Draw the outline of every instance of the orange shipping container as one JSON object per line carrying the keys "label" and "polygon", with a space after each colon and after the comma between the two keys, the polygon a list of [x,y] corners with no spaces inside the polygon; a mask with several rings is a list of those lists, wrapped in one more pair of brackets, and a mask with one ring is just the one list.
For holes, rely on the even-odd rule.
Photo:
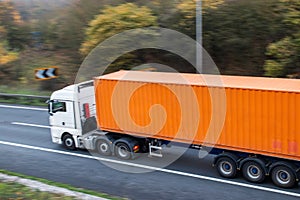
{"label": "orange shipping container", "polygon": [[296,160],[300,160],[300,80],[250,77],[226,76],[170,73],[125,71],[120,71],[114,73],[95,78],[95,93],[98,125],[102,130],[127,134],[138,136],[155,138],[191,144],[202,145],[224,149],[246,152]]}

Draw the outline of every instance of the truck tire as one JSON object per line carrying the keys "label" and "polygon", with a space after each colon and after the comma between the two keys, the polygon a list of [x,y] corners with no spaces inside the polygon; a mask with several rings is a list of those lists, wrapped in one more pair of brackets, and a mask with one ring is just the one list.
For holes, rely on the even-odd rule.
{"label": "truck tire", "polygon": [[266,176],[263,167],[258,163],[254,161],[248,161],[242,166],[242,170],[244,178],[248,181],[256,183],[260,183],[264,181]]}
{"label": "truck tire", "polygon": [[115,155],[119,158],[125,160],[127,160],[131,158],[131,153],[130,149],[128,145],[122,142],[118,143],[117,142],[115,149]]}
{"label": "truck tire", "polygon": [[72,136],[68,134],[64,135],[62,139],[63,143],[63,144],[66,148],[70,150],[74,150],[76,149],[74,140]]}
{"label": "truck tire", "polygon": [[97,150],[100,155],[106,156],[110,156],[112,154],[111,147],[108,141],[102,139],[98,141],[97,142]]}
{"label": "truck tire", "polygon": [[223,177],[228,178],[235,178],[237,173],[237,166],[236,162],[232,159],[226,156],[223,156],[217,159],[216,166],[219,174]]}
{"label": "truck tire", "polygon": [[296,184],[297,183],[295,174],[292,169],[288,167],[283,165],[279,165],[272,170],[271,175],[272,180],[274,184],[280,187],[285,188],[291,188],[295,186]]}

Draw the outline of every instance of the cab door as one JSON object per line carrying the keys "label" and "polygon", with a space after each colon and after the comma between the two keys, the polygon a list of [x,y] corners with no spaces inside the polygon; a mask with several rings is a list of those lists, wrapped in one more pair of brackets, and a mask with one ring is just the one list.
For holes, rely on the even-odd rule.
{"label": "cab door", "polygon": [[75,119],[74,106],[74,102],[70,101],[52,100],[49,104],[50,121],[50,125],[53,126],[59,127],[70,128],[75,129],[76,127]]}

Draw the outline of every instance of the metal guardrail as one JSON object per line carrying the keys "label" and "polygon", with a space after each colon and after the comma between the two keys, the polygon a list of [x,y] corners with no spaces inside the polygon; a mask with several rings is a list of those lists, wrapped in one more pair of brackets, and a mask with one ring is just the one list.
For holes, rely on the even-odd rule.
{"label": "metal guardrail", "polygon": [[31,98],[44,99],[48,99],[51,97],[49,96],[41,96],[31,95],[17,94],[0,93],[0,96],[9,97],[16,97],[16,98],[20,97]]}
{"label": "metal guardrail", "polygon": [[[50,96],[43,96],[33,95],[17,94],[0,93],[0,103],[2,99],[3,100],[16,100],[16,103],[20,102],[18,101],[28,101],[28,103],[38,102],[39,103],[45,103],[49,98],[50,100]],[[25,103],[27,102],[23,102]]]}

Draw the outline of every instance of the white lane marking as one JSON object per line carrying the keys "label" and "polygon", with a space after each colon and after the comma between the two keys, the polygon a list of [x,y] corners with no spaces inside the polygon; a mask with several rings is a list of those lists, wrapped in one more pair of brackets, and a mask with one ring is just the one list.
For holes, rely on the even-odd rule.
{"label": "white lane marking", "polygon": [[43,108],[39,108],[31,107],[17,106],[4,105],[0,105],[0,108],[9,108],[20,109],[31,110],[42,111],[46,111],[49,109]]}
{"label": "white lane marking", "polygon": [[45,128],[52,128],[49,126],[35,124],[24,123],[18,122],[12,122],[11,124],[15,125],[28,126],[34,127]]}
{"label": "white lane marking", "polygon": [[33,146],[21,144],[3,141],[0,141],[0,144],[18,147],[29,149],[38,150],[46,152],[48,152],[60,154],[67,155],[84,158],[96,160],[118,164],[134,167],[147,169],[168,173],[173,174],[190,177],[222,183],[254,189],[281,194],[286,195],[297,197],[300,197],[300,193],[297,193],[285,191],[277,189],[270,188],[259,186],[243,183],[235,182],[233,181],[216,178],[200,175],[183,172],[172,170],[154,167],[145,165],[137,164],[121,161],[104,158],[97,157],[86,155],[69,152],[51,149],[40,147]]}

